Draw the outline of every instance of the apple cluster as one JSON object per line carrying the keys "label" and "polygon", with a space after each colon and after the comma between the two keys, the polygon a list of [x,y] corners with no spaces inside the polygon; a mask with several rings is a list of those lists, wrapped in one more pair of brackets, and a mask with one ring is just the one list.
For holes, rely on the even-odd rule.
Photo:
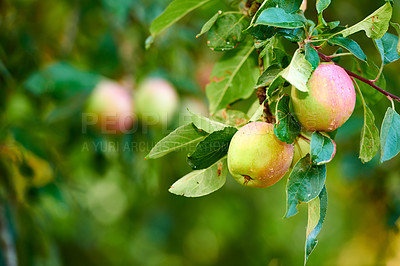
{"label": "apple cluster", "polygon": [[147,78],[139,85],[137,90],[133,91],[131,86],[108,80],[101,80],[94,89],[88,100],[86,108],[86,114],[91,116],[90,122],[98,128],[102,133],[111,134],[120,134],[125,133],[131,130],[137,120],[141,120],[145,124],[151,126],[164,126],[169,123],[174,114],[177,110],[179,102],[178,94],[173,86],[166,80],[162,78]]}
{"label": "apple cluster", "polygon": [[[232,176],[241,184],[252,187],[268,187],[278,182],[295,163],[310,151],[310,144],[303,139],[299,138],[295,141],[296,145],[286,143],[279,140],[274,133],[274,125],[266,122],[252,122],[239,129],[232,139],[228,151],[228,168]],[[356,98],[354,86],[351,79],[343,68],[333,64],[323,63],[318,66],[307,83],[308,92],[303,92],[292,86],[291,96],[294,114],[306,134],[316,131],[327,132],[335,130],[346,122],[354,110]]]}

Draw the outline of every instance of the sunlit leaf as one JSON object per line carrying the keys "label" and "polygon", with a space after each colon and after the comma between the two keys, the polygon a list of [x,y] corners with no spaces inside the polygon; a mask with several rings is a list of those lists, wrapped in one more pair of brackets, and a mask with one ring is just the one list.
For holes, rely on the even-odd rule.
{"label": "sunlit leaf", "polygon": [[170,187],[169,191],[174,194],[183,196],[188,197],[198,197],[202,196],[207,195],[221,188],[225,184],[228,171],[226,158],[223,158],[211,166],[206,169],[198,170],[193,171],[183,177],[177,181]]}
{"label": "sunlit leaf", "polygon": [[150,32],[152,36],[156,36],[161,32],[175,23],[183,17],[195,9],[199,7],[212,0],[175,0],[170,3],[162,14],[153,21],[150,27]]}
{"label": "sunlit leaf", "polygon": [[306,235],[305,252],[305,259],[304,264],[306,264],[309,256],[315,248],[318,242],[316,238],[322,228],[326,215],[327,211],[328,201],[326,187],[324,186],[318,197],[308,203],[308,219]]}
{"label": "sunlit leaf", "polygon": [[199,34],[196,35],[196,38],[198,38],[202,35],[208,32],[217,20],[220,15],[220,12],[217,12],[214,16],[209,19],[203,26]]}
{"label": "sunlit leaf", "polygon": [[194,113],[189,110],[191,117],[193,123],[198,129],[203,130],[206,132],[211,133],[215,131],[223,130],[227,126],[219,122],[213,120],[209,118]]}
{"label": "sunlit leaf", "polygon": [[249,119],[249,118],[244,112],[237,110],[229,109],[225,109],[223,110],[218,111],[220,112],[214,113],[216,114],[210,118],[213,119],[213,120],[224,124],[225,125],[235,127],[239,127],[237,126],[244,125]]}
{"label": "sunlit leaf", "polygon": [[359,31],[364,30],[366,34],[369,38],[376,39],[380,39],[387,32],[392,14],[392,8],[391,4],[387,2],[387,3],[360,22],[340,32],[344,37],[351,35]]}
{"label": "sunlit leaf", "polygon": [[300,52],[298,49],[295,53],[289,66],[281,72],[281,76],[294,86],[299,90],[304,92],[308,92],[307,83],[312,73],[312,67],[310,63],[306,60],[305,55]]}
{"label": "sunlit leaf", "polygon": [[379,133],[378,129],[375,124],[375,118],[372,112],[367,105],[364,105],[364,124],[361,133],[360,148],[360,152],[359,157],[363,163],[369,162],[375,155],[379,149]]}
{"label": "sunlit leaf", "polygon": [[196,144],[205,138],[207,134],[206,132],[198,130],[191,122],[190,124],[184,125],[178,128],[172,132],[167,136],[161,140],[154,146],[146,157],[146,159],[154,159],[159,158],[171,152],[179,150],[190,147]]}
{"label": "sunlit leaf", "polygon": [[223,57],[216,63],[211,74],[211,81],[206,88],[206,94],[210,104],[210,113],[212,114],[221,109],[225,109],[227,105],[239,99],[246,99],[253,93],[259,72],[253,58],[249,58],[254,49],[252,45],[244,43],[242,47],[236,49],[230,52],[225,53]]}

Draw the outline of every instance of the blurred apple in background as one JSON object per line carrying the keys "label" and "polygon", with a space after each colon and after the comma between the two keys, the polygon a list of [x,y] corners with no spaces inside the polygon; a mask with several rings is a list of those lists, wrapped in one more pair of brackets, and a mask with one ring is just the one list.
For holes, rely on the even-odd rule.
{"label": "blurred apple in background", "polygon": [[98,84],[89,98],[85,114],[86,116],[83,122],[87,122],[87,125],[92,124],[96,125],[100,129],[102,133],[111,134],[118,134],[127,132],[132,128],[134,121],[134,109],[132,96],[130,91],[127,86],[124,86],[116,82],[105,80],[101,80]]}
{"label": "blurred apple in background", "polygon": [[199,64],[199,66],[196,71],[196,78],[197,82],[203,91],[205,91],[205,88],[210,82],[211,73],[214,66],[214,63],[206,62],[208,63],[205,63]]}
{"label": "blurred apple in background", "polygon": [[179,100],[178,95],[174,87],[165,79],[157,77],[158,78],[147,78],[140,84],[135,96],[135,103],[137,114],[144,124],[151,126],[166,126],[173,118],[178,108]]}
{"label": "blurred apple in background", "polygon": [[199,98],[198,98],[194,96],[184,96],[182,99],[179,112],[179,124],[182,125],[193,122],[192,121],[190,112],[201,115],[207,117],[208,117],[209,114],[207,106],[205,102]]}

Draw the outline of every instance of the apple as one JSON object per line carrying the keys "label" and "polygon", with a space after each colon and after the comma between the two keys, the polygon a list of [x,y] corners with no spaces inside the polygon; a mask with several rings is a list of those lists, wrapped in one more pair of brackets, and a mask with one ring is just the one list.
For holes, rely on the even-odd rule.
{"label": "apple", "polygon": [[343,125],[351,115],[355,107],[356,97],[354,86],[351,79],[342,67],[329,63],[324,63],[319,65],[312,75],[307,84],[309,92],[303,92],[297,89],[293,85],[291,91],[294,114],[305,129],[309,131],[332,131]]}
{"label": "apple", "polygon": [[160,125],[165,126],[171,121],[179,105],[179,100],[178,95],[174,87],[166,80],[162,78],[148,78],[139,85],[138,90],[135,95],[136,110],[139,118],[148,125]]}
{"label": "apple", "polygon": [[95,125],[100,129],[102,133],[111,134],[116,134],[128,132],[132,127],[134,122],[134,109],[132,97],[130,91],[119,83],[107,80],[102,80],[97,85],[88,100],[84,122]]}
{"label": "apple", "polygon": [[275,125],[264,122],[253,122],[244,126],[238,130],[232,139],[228,151],[228,168],[232,176],[241,184],[252,187],[268,187],[276,183],[283,177],[290,167],[293,157],[293,145],[280,141],[275,135],[273,129]]}

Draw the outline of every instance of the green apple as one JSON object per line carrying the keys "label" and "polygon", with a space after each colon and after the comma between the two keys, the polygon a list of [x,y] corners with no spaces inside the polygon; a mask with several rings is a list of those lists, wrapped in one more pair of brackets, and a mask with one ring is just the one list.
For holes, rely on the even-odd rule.
{"label": "green apple", "polygon": [[178,107],[179,103],[178,95],[175,89],[167,80],[160,78],[148,78],[139,85],[138,90],[135,95],[136,110],[139,118],[146,124],[151,126],[154,125],[160,125],[165,126],[171,121]]}
{"label": "green apple", "polygon": [[228,152],[228,168],[232,176],[241,184],[252,187],[267,187],[272,185],[279,181],[285,174],[288,170],[291,164],[293,156],[293,145],[280,141],[275,135],[273,129],[275,125],[263,122],[253,122],[241,127],[231,140]]}
{"label": "green apple", "polygon": [[294,113],[298,120],[307,131],[332,131],[343,125],[351,115],[355,107],[356,97],[353,82],[344,69],[336,65],[328,63],[324,63],[319,65],[312,75],[307,84],[309,92],[303,92],[297,89],[293,85],[291,94]]}
{"label": "green apple", "polygon": [[84,118],[83,123],[96,125],[100,129],[102,133],[109,134],[115,134],[124,133],[130,130],[134,123],[134,108],[131,93],[129,89],[119,83],[107,80],[102,80],[97,85],[89,97]]}

